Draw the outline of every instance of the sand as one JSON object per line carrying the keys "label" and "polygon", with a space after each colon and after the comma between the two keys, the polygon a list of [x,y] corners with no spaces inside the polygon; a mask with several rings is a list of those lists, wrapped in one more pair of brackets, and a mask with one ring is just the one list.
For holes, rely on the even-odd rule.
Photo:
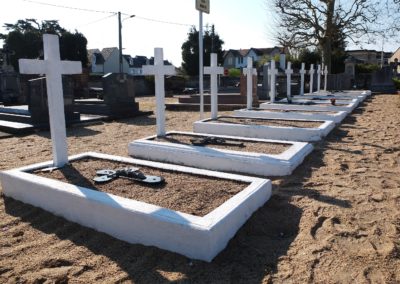
{"label": "sand", "polygon": [[[314,151],[291,176],[273,180],[273,197],[254,214],[212,263],[191,260],[179,255],[152,247],[132,245],[67,221],[37,208],[4,197],[0,199],[0,283],[165,283],[170,282],[217,283],[400,283],[400,95],[377,95],[365,102],[323,141],[316,143]],[[155,133],[155,116],[151,116],[67,130],[70,155],[86,151],[95,151],[126,156],[128,142],[136,138],[141,138]],[[13,137],[0,140],[1,146],[0,169],[6,169],[51,159],[51,150],[48,131],[24,137]],[[167,130],[190,131],[192,122],[199,118],[198,113],[184,112],[167,112]],[[154,99],[140,99],[141,109],[154,109]]]}

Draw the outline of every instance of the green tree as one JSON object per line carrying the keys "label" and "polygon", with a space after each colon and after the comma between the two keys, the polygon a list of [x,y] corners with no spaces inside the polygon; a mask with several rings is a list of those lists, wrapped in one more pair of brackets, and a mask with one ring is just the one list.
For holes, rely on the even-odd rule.
{"label": "green tree", "polygon": [[56,20],[47,20],[40,22],[34,19],[27,19],[23,20],[19,20],[14,24],[4,24],[4,26],[9,33],[0,34],[0,38],[4,40],[6,46],[12,53],[10,57],[11,65],[13,65],[16,70],[19,70],[18,65],[18,59],[23,58],[40,58],[43,54],[43,44],[42,35],[46,33],[59,35],[60,39],[60,54],[62,60],[70,60],[81,61],[83,66],[86,67],[88,63],[87,50],[87,41],[83,34],[76,31],[72,33],[62,28]]}
{"label": "green tree", "polygon": [[[198,32],[194,26],[189,31],[187,40],[182,44],[182,67],[186,74],[193,76],[199,74],[199,47],[198,43],[199,31]],[[206,27],[203,38],[204,54],[203,58],[203,62],[204,66],[208,66],[210,63],[210,53],[217,53],[218,57],[218,63],[222,65],[223,59],[223,53],[222,46],[224,42],[215,31],[214,24],[210,27]]]}

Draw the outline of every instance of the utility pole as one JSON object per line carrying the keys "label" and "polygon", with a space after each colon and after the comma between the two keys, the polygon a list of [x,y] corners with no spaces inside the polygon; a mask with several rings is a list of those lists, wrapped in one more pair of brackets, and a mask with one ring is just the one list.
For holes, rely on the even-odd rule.
{"label": "utility pole", "polygon": [[123,68],[122,51],[122,25],[121,16],[121,12],[118,12],[118,19],[119,37],[119,73],[123,73]]}

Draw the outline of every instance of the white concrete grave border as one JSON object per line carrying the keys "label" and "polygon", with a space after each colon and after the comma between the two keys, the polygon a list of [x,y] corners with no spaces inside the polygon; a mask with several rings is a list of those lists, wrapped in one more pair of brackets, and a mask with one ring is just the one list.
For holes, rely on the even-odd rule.
{"label": "white concrete grave border", "polygon": [[[138,158],[178,164],[214,170],[240,173],[264,176],[279,176],[290,175],[295,168],[300,165],[306,156],[313,151],[313,147],[310,143],[287,141],[283,141],[237,137],[233,139],[243,142],[260,142],[285,144],[289,146],[287,150],[280,154],[255,153],[222,149],[213,148],[190,145],[185,145],[174,143],[154,141],[155,136],[150,136],[130,143],[128,147],[129,155],[134,156]],[[174,131],[167,134],[185,134],[193,136],[204,136],[204,134],[199,134],[188,132],[182,132]],[[232,139],[232,137],[221,135],[212,135],[224,139]]]}
{"label": "white concrete grave border", "polygon": [[[200,133],[225,135],[234,136],[254,138],[283,140],[294,141],[301,141],[305,142],[318,141],[327,135],[335,127],[335,123],[332,121],[320,121],[321,125],[315,128],[297,127],[270,126],[266,125],[251,125],[227,123],[215,123],[210,119],[204,119],[194,123],[194,132]],[[315,121],[313,120],[308,120],[294,119],[300,121]],[[247,117],[239,117],[242,118],[249,118]],[[281,120],[280,118],[275,120]]]}
{"label": "white concrete grave border", "polygon": [[28,173],[30,171],[49,167],[53,165],[52,161],[32,165],[16,169],[0,172],[3,193],[7,196],[41,208],[68,220],[110,235],[114,237],[131,243],[157,247],[182,254],[190,258],[211,261],[219,252],[225,248],[228,242],[251,215],[271,197],[271,184],[270,180],[185,167],[90,152],[69,157],[69,161],[90,157],[151,167],[206,176],[213,178],[220,178],[250,183],[247,187],[208,214],[202,217],[192,215],[164,208],[154,205],[105,193]]}
{"label": "white concrete grave border", "polygon": [[250,111],[246,109],[240,109],[238,110],[234,110],[234,115],[240,117],[265,118],[290,119],[316,120],[331,120],[337,124],[341,123],[343,119],[347,116],[348,113],[344,111],[337,111],[333,113],[330,113],[326,111],[321,111],[317,110],[310,112],[305,112],[289,110],[285,110],[281,112],[270,111],[267,109],[262,109],[254,110]]}

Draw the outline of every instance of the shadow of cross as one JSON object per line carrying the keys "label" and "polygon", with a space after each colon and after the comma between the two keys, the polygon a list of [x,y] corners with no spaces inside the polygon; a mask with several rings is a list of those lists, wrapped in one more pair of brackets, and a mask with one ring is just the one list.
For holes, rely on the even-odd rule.
{"label": "shadow of cross", "polygon": [[158,137],[166,135],[165,126],[165,99],[164,76],[167,75],[175,75],[175,67],[172,65],[164,65],[163,52],[163,48],[154,48],[154,66],[148,65],[143,66],[143,75],[155,75],[155,84],[156,106],[156,115],[157,135]]}
{"label": "shadow of cross", "polygon": [[44,54],[44,60],[23,59],[19,59],[20,74],[45,74],[46,78],[47,95],[48,101],[50,128],[52,144],[53,158],[53,165],[56,167],[63,167],[68,161],[68,156],[65,119],[63,98],[62,79],[61,75],[66,74],[78,74],[82,72],[82,66],[80,61],[60,61],[60,55],[59,40],[57,35],[43,34]]}

